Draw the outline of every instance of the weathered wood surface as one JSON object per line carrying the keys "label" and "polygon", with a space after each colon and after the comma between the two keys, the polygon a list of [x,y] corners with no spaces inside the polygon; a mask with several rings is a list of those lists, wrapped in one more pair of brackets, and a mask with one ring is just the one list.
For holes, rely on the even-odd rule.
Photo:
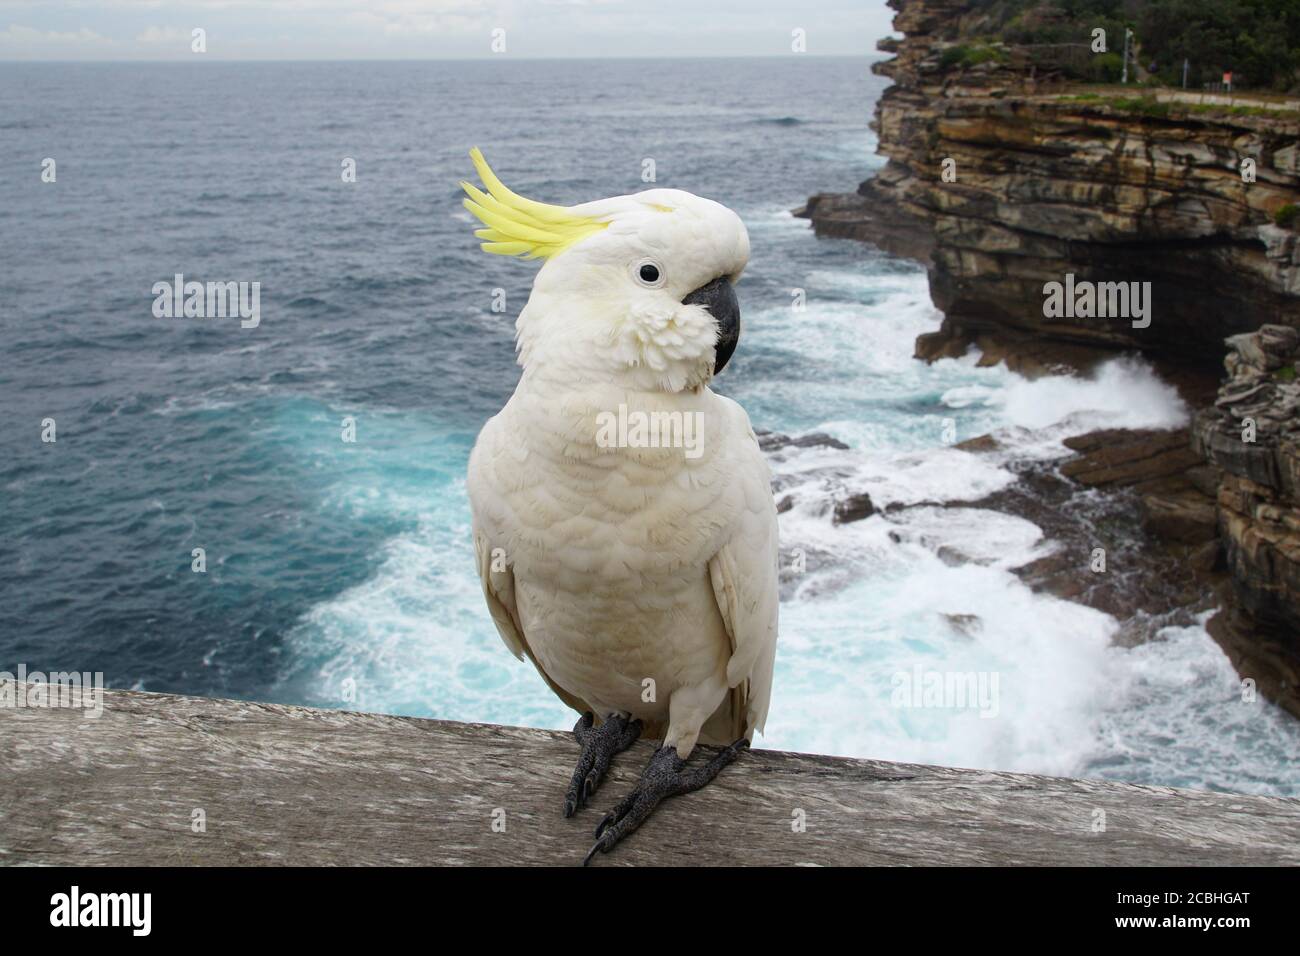
{"label": "weathered wood surface", "polygon": [[[73,709],[0,709],[0,861],[10,864],[575,864],[581,861],[601,813],[630,787],[652,750],[644,741],[620,756],[591,808],[566,821],[559,810],[577,749],[569,735],[541,730],[381,716],[232,701],[109,691],[101,718],[89,719]],[[865,864],[1300,864],[1300,801],[754,750],[702,791],[668,801],[647,824],[596,865],[757,864],[810,865]],[[493,810],[504,810],[505,832],[493,832]],[[205,813],[206,832],[192,831],[194,810]],[[1092,832],[1097,810],[1105,811],[1105,832]],[[807,831],[791,826],[802,809]]]}

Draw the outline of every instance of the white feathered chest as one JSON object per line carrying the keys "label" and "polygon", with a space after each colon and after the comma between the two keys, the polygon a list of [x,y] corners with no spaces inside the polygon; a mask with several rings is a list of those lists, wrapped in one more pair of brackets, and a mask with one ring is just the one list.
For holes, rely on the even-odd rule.
{"label": "white feathered chest", "polygon": [[[560,395],[526,384],[485,428],[470,460],[471,498],[476,521],[503,550],[497,557],[512,569],[518,614],[531,651],[551,679],[596,707],[626,710],[656,720],[676,686],[701,680],[725,664],[730,648],[710,583],[708,565],[744,504],[742,495],[728,494],[728,474],[737,471],[736,438],[751,440],[747,427],[736,437],[731,419],[734,406],[705,389],[688,395],[629,393],[607,387]],[[655,690],[653,701],[642,700],[647,685]]]}

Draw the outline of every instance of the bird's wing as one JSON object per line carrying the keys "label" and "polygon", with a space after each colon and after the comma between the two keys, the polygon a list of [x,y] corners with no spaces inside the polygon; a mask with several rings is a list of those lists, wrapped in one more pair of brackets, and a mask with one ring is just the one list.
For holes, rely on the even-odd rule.
{"label": "bird's wing", "polygon": [[[529,647],[517,607],[513,567],[507,558],[506,543],[500,529],[492,527],[492,515],[499,513],[500,508],[487,506],[500,503],[492,484],[479,469],[481,454],[491,459],[513,446],[500,433],[500,417],[494,417],[485,426],[471,456],[468,487],[473,515],[473,537],[476,554],[476,564],[485,600],[498,632],[508,649],[519,659],[528,658],[557,696],[569,706],[581,712],[592,710],[586,703],[558,686],[540,665]],[[527,474],[519,469],[512,469],[514,474]]]}
{"label": "bird's wing", "polygon": [[474,539],[478,570],[484,595],[492,618],[503,641],[514,656],[521,660],[526,656],[553,691],[564,703],[580,712],[586,712],[592,709],[586,702],[570,694],[551,680],[532,653],[519,620],[515,599],[513,570],[509,565],[494,560],[494,549],[487,534],[475,526]]}
{"label": "bird's wing", "polygon": [[743,409],[734,406],[741,420],[738,425],[746,436],[734,476],[734,488],[743,500],[726,542],[708,564],[714,595],[733,648],[727,671],[728,686],[739,692],[739,700],[733,702],[734,717],[740,718],[746,736],[763,729],[770,701],[778,628],[779,591],[777,514],[770,486],[770,472]]}
{"label": "bird's wing", "polygon": [[513,570],[507,565],[500,563],[498,571],[493,572],[494,555],[487,534],[475,527],[473,534],[479,575],[483,592],[491,616],[504,643],[517,659],[522,660],[525,652],[525,645],[515,603]]}

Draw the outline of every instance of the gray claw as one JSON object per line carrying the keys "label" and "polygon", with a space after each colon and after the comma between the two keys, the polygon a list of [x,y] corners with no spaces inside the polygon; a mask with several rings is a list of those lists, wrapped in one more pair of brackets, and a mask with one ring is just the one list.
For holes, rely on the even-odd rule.
{"label": "gray claw", "polygon": [[630,720],[621,714],[610,714],[599,727],[594,727],[594,715],[589,712],[583,714],[575,725],[574,733],[582,749],[565,798],[564,815],[567,819],[584,807],[599,785],[610,765],[614,755],[626,749],[639,738],[642,726],[640,720]]}
{"label": "gray claw", "polygon": [[742,738],[722,750],[701,767],[689,768],[677,755],[674,747],[663,747],[655,752],[634,789],[606,814],[596,828],[596,841],[584,859],[583,866],[588,865],[597,851],[607,853],[621,840],[640,826],[663,800],[700,789],[712,781],[723,768],[735,760],[740,751],[749,747],[749,741]]}

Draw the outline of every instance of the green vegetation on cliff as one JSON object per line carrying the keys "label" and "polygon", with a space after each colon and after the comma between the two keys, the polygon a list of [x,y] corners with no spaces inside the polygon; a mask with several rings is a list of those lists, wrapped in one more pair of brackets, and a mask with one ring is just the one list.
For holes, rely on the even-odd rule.
{"label": "green vegetation on cliff", "polygon": [[949,68],[957,66],[966,67],[972,67],[989,61],[1005,62],[1008,57],[1004,49],[983,44],[959,45],[945,50],[941,58],[942,67]]}
{"label": "green vegetation on cliff", "polygon": [[1076,62],[1076,58],[1062,58],[1061,67],[1079,79],[1108,82],[1119,79],[1125,27],[1134,29],[1138,48],[1138,64],[1155,82],[1181,86],[1184,58],[1189,64],[1188,85],[1194,88],[1220,80],[1224,72],[1231,71],[1235,88],[1295,90],[1300,72],[1300,0],[991,0],[975,4],[982,21],[972,25],[981,35],[1016,45],[1089,45],[1094,28],[1106,29],[1107,52]]}

